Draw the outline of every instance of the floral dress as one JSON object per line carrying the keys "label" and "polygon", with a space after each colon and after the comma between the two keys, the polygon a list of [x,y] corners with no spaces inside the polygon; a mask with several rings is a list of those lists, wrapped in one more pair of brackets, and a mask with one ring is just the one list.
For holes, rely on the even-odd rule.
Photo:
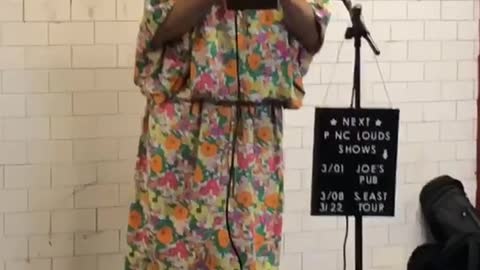
{"label": "floral dress", "polygon": [[[173,7],[175,0],[147,0],[138,38],[136,58],[135,81],[147,100],[139,145],[135,177],[135,200],[130,203],[127,238],[128,250],[124,270],[279,270],[282,230],[283,194],[282,117],[283,109],[298,109],[304,95],[302,80],[314,55],[308,52],[284,28],[281,22],[283,14],[281,9],[257,11],[229,11],[214,5],[201,24],[180,38],[154,50],[151,46],[152,36]],[[307,0],[310,4],[320,27],[326,28],[330,17],[327,0]]]}

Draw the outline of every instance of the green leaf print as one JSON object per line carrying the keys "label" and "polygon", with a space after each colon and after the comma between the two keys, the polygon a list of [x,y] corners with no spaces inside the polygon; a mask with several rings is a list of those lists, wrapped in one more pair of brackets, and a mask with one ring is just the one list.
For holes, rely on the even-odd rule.
{"label": "green leaf print", "polygon": [[271,75],[272,82],[276,85],[277,85],[280,79],[279,73],[280,72],[276,71]]}
{"label": "green leaf print", "polygon": [[211,44],[210,47],[210,51],[211,57],[213,57],[217,55],[217,46],[215,44]]}
{"label": "green leaf print", "polygon": [[195,231],[199,228],[197,224],[198,224],[198,220],[193,216],[190,217],[189,227],[191,231]]}
{"label": "green leaf print", "polygon": [[191,147],[188,146],[190,145],[182,144],[180,149],[180,153],[182,157],[188,157],[192,156],[192,152]]}
{"label": "green leaf print", "polygon": [[170,219],[166,218],[162,218],[156,225],[155,223],[155,227],[157,230],[161,228],[168,227],[173,228],[174,226],[173,222]]}
{"label": "green leaf print", "polygon": [[268,255],[269,253],[268,258],[268,262],[272,265],[276,265],[276,258],[275,254],[271,252],[267,252]]}
{"label": "green leaf print", "polygon": [[153,13],[153,17],[154,21],[159,22],[157,21],[161,21],[161,19],[166,15],[164,15],[162,10],[157,10],[157,11]]}
{"label": "green leaf print", "polygon": [[258,189],[257,188],[258,198],[264,198],[265,194],[265,189],[263,186],[261,187]]}
{"label": "green leaf print", "polygon": [[133,202],[130,206],[130,211],[137,211],[143,215],[143,208],[141,204],[140,205],[140,201],[137,201]]}
{"label": "green leaf print", "polygon": [[257,228],[256,227],[256,232],[257,234],[265,237],[265,225],[263,224],[259,224]]}
{"label": "green leaf print", "polygon": [[282,62],[281,67],[282,75],[283,73],[285,77],[286,76],[288,75],[288,71],[289,63],[287,62]]}

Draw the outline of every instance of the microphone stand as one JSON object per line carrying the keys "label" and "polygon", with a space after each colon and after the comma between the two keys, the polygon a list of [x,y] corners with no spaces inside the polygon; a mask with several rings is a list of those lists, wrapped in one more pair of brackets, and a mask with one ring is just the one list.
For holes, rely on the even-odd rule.
{"label": "microphone stand", "polygon": [[377,46],[374,42],[371,36],[364,23],[362,15],[362,6],[358,4],[352,7],[348,0],[342,0],[347,8],[350,14],[352,26],[347,28],[345,35],[345,38],[348,40],[353,38],[354,40],[355,53],[354,72],[354,86],[355,108],[360,109],[361,105],[360,101],[361,83],[361,42],[363,37],[370,46],[370,47],[375,54],[379,56],[380,52]]}
{"label": "microphone stand", "polygon": [[[358,110],[361,109],[361,42],[363,37],[367,42],[372,50],[377,55],[381,54],[379,50],[366,27],[362,15],[362,7],[359,3],[352,7],[350,0],[342,0],[350,15],[352,26],[347,28],[345,35],[346,40],[354,39],[355,54],[354,71],[353,97],[354,95],[355,103],[354,108]],[[355,215],[355,270],[363,270],[363,223],[361,215]]]}

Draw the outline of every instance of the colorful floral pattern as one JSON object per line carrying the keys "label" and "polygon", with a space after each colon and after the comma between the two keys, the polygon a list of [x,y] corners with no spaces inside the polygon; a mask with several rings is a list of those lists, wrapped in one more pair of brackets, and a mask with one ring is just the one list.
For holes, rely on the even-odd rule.
{"label": "colorful floral pattern", "polygon": [[[151,50],[151,41],[154,34],[173,6],[174,0],[146,0],[145,15],[141,24],[137,48],[136,58],[135,81],[145,95],[161,95],[163,99],[226,101],[244,101],[260,103],[266,100],[275,100],[282,103],[285,108],[297,108],[301,106],[304,95],[302,79],[308,70],[314,55],[310,53],[284,28],[282,7],[276,10],[247,10],[239,12],[228,10],[215,5],[200,25],[176,40],[156,50]],[[304,0],[309,2],[320,26],[325,30],[330,19],[329,0]]]}
{"label": "colorful floral pattern", "polygon": [[[232,270],[239,269],[238,261],[229,238],[226,215],[227,199],[226,195],[231,173],[233,178],[228,214],[233,242],[244,263],[244,269],[278,269],[282,225],[283,193],[283,166],[281,146],[282,126],[282,108],[269,106],[234,107],[182,102],[164,102],[151,105],[144,122],[144,128],[139,147],[136,178],[136,200],[131,204],[128,225],[128,242],[130,250],[126,263],[126,269],[144,270],[159,269],[171,270],[184,269]],[[233,153],[234,159],[233,168],[230,159]]]}
{"label": "colorful floral pattern", "polygon": [[[282,109],[287,108],[299,108],[304,94],[302,80],[313,58],[282,26],[283,10],[247,11],[237,13],[214,6],[201,25],[174,41],[154,50],[151,43],[153,35],[171,10],[175,0],[146,0],[145,13],[139,31],[136,57],[135,82],[148,99],[139,146],[135,177],[136,197],[130,206],[127,239],[129,251],[125,263],[126,270],[279,270],[283,204]],[[310,2],[320,26],[326,27],[329,19],[328,0],[305,0]],[[240,269],[239,258],[244,266]]]}

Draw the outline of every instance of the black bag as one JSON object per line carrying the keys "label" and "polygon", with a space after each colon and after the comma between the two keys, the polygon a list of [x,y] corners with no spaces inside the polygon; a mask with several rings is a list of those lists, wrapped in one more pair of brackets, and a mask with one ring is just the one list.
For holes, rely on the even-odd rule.
{"label": "black bag", "polygon": [[438,258],[434,258],[431,262],[434,270],[449,270],[453,269],[460,270],[480,270],[480,233],[465,233],[452,237],[445,245],[440,253]]}
{"label": "black bag", "polygon": [[420,194],[420,202],[422,211],[426,222],[434,239],[439,242],[446,243],[452,237],[461,234],[476,232],[480,232],[480,219],[476,210],[468,199],[464,190],[463,184],[458,180],[446,175],[434,179],[425,185]]}
{"label": "black bag", "polygon": [[476,233],[466,233],[452,238],[445,245],[438,243],[423,244],[415,249],[409,259],[407,267],[408,270],[480,270],[480,234]]}
{"label": "black bag", "polygon": [[420,194],[420,202],[426,224],[433,237],[434,243],[425,244],[418,247],[414,250],[408,261],[408,270],[480,270],[480,218],[477,211],[470,202],[467,197],[462,183],[456,179],[446,175],[435,178],[425,185]]}
{"label": "black bag", "polygon": [[442,250],[442,245],[437,243],[433,244],[434,243],[427,243],[429,244],[424,244],[417,247],[412,253],[409,259],[407,267],[408,270],[436,270],[433,262],[435,258],[439,258],[440,254]]}

